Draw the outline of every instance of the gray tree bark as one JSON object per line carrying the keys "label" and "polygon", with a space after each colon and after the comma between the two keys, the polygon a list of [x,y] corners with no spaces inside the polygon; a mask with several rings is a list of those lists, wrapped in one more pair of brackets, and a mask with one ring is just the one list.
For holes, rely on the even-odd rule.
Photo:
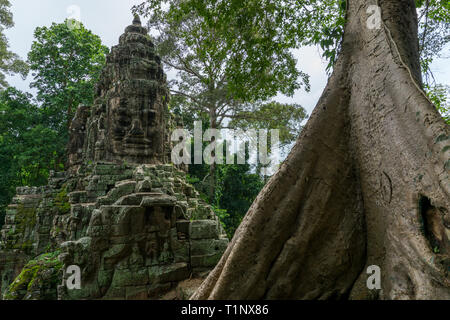
{"label": "gray tree bark", "polygon": [[[372,17],[365,10],[376,1],[360,0],[347,0],[347,22],[340,56],[321,98],[291,153],[253,203],[220,262],[191,299],[450,299],[450,177],[450,129],[422,91],[417,36],[417,16],[413,0],[380,0],[382,22],[380,28],[368,29],[367,20]],[[377,264],[381,269],[381,290],[368,290],[366,267]]]}

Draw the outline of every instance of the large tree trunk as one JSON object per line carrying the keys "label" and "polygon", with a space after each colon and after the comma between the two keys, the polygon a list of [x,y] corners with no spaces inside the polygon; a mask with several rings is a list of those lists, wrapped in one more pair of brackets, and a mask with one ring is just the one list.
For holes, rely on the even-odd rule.
{"label": "large tree trunk", "polygon": [[[346,25],[341,54],[322,96],[309,121],[287,159],[255,200],[218,265],[194,295],[192,299],[337,299],[342,298],[365,299],[450,299],[449,263],[450,245],[450,130],[421,89],[417,34],[417,17],[413,0],[380,0],[383,22],[380,29],[367,29],[367,8],[374,2],[365,0],[349,0]],[[374,264],[381,268],[381,290],[368,290],[366,268]]]}

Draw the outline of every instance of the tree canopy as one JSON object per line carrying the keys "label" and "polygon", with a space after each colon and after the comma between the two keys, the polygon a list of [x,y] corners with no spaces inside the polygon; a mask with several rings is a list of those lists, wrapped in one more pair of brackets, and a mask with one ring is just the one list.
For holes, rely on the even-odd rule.
{"label": "tree canopy", "polygon": [[10,87],[0,93],[0,209],[0,221],[2,225],[5,206],[9,204],[17,186],[38,186],[46,184],[48,176],[50,170],[60,169],[57,162],[57,155],[65,148],[65,144],[57,131],[45,125],[46,121],[46,116],[36,104],[31,95]]}
{"label": "tree canopy", "polygon": [[[302,87],[309,91],[309,77],[296,67],[296,60],[290,50],[291,46],[295,44],[293,30],[278,9],[279,4],[269,2],[249,1],[244,4],[240,1],[161,1],[151,0],[136,6],[135,11],[149,18],[149,29],[154,32],[154,39],[158,52],[166,66],[178,72],[178,77],[169,82],[174,98],[171,103],[174,111],[190,122],[194,120],[202,120],[208,123],[208,128],[230,128],[245,124],[247,128],[265,128],[269,124],[283,129],[282,139],[289,139],[289,144],[299,132],[300,126],[289,126],[285,129],[282,124],[301,123],[306,117],[306,111],[298,104],[280,104],[268,100],[279,93],[291,95],[298,89]],[[214,163],[209,174],[210,201],[214,202],[215,186],[221,184],[216,178]],[[279,121],[271,121],[270,118],[276,114]],[[291,5],[287,2],[281,2],[286,9]]]}
{"label": "tree canopy", "polygon": [[9,86],[6,80],[6,75],[20,74],[24,79],[28,73],[28,67],[27,63],[22,60],[18,55],[9,50],[9,42],[7,38],[4,33],[6,29],[14,27],[13,16],[10,10],[11,4],[9,0],[0,0],[0,89],[4,89]]}
{"label": "tree canopy", "polygon": [[[292,27],[287,27],[288,23],[272,3],[257,1],[236,1],[182,1],[178,0],[170,1],[149,0],[135,7],[135,11],[149,17],[149,28],[159,33],[156,42],[163,60],[169,66],[181,72],[180,76],[184,81],[186,76],[197,78],[190,84],[195,87],[194,92],[204,86],[215,87],[219,92],[214,93],[226,99],[231,97],[247,101],[269,98],[279,93],[291,94],[302,85],[309,87],[307,75],[296,69],[296,62],[289,49],[293,41]],[[184,85],[178,81],[176,85]]]}
{"label": "tree canopy", "polygon": [[86,28],[78,22],[74,28],[68,19],[63,23],[58,24],[54,23],[49,27],[37,27],[34,33],[35,40],[28,55],[31,70],[34,77],[30,87],[38,89],[37,99],[48,114],[51,125],[58,129],[61,133],[66,133],[74,113],[79,104],[89,105],[93,103],[94,93],[94,88],[105,62],[105,57],[109,50],[106,46],[102,45],[101,39]]}

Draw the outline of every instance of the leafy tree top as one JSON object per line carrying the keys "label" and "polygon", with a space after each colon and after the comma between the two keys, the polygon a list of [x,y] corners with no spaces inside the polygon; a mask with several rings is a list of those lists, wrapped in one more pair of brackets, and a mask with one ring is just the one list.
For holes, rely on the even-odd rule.
{"label": "leafy tree top", "polygon": [[54,114],[58,109],[63,116],[60,122],[68,125],[75,108],[80,104],[90,105],[93,101],[94,88],[105,62],[105,57],[109,50],[106,46],[102,45],[101,39],[81,24],[68,20],[59,24],[54,23],[49,27],[37,27],[34,33],[35,40],[29,53],[28,58],[34,79],[30,86],[38,90],[37,99]]}
{"label": "leafy tree top", "polygon": [[14,27],[13,16],[10,10],[11,4],[9,0],[0,0],[0,89],[4,89],[9,86],[6,80],[6,75],[10,75],[19,73],[24,79],[28,73],[28,65],[16,54],[9,50],[9,42],[4,33],[5,30]]}
{"label": "leafy tree top", "polygon": [[309,89],[308,75],[296,69],[296,62],[290,50],[297,42],[295,38],[298,34],[284,10],[291,11],[295,8],[287,1],[247,1],[173,0],[167,1],[149,0],[133,8],[134,10],[148,17],[150,30],[159,33],[155,39],[161,56],[166,64],[180,72],[182,81],[172,84],[183,86],[187,77],[194,75],[197,79],[189,84],[193,91],[200,92],[206,87],[212,89],[223,88],[222,92],[215,92],[216,95],[230,96],[245,102],[263,100],[274,96],[279,92],[290,96],[302,85]]}

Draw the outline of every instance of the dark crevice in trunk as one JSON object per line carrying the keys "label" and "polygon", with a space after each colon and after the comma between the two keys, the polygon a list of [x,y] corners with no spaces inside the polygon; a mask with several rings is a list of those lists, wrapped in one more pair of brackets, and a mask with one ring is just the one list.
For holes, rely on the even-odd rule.
{"label": "dark crevice in trunk", "polygon": [[425,238],[426,238],[431,249],[435,253],[440,253],[443,248],[442,243],[443,240],[440,226],[441,224],[439,211],[432,205],[430,200],[428,197],[421,195],[419,199],[419,221],[421,224],[421,230]]}

